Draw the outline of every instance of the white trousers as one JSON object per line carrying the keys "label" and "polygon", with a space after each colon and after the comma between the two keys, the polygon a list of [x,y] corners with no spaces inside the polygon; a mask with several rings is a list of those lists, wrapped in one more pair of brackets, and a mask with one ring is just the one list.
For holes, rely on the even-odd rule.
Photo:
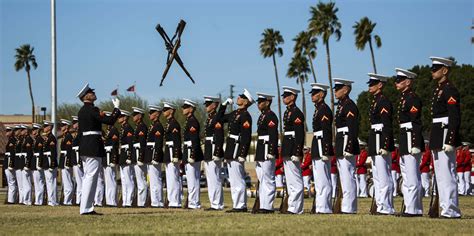
{"label": "white trousers", "polygon": [[220,174],[221,167],[222,163],[219,161],[214,161],[205,161],[204,163],[206,174],[207,185],[208,191],[208,195],[210,203],[210,208],[222,210],[224,208],[223,193],[222,180]]}
{"label": "white trousers", "polygon": [[288,191],[288,211],[295,214],[303,214],[304,195],[304,191],[303,180],[301,171],[300,162],[294,162],[290,160],[285,160],[284,163],[285,174]]}
{"label": "white trousers", "polygon": [[335,198],[336,192],[337,182],[338,178],[338,174],[331,173],[331,177],[332,191],[332,198]]}
{"label": "white trousers", "polygon": [[332,213],[332,200],[331,202],[332,192],[331,175],[330,170],[331,166],[330,161],[324,161],[320,159],[312,160],[312,164],[313,168],[312,169],[314,178],[315,186],[315,193],[316,195],[315,199],[316,213]]}
{"label": "white trousers", "polygon": [[181,204],[182,186],[181,188],[182,183],[180,179],[180,174],[179,165],[176,163],[171,162],[166,164],[166,182],[167,190],[168,206],[171,207],[180,207],[183,205]]}
{"label": "white trousers", "polygon": [[15,169],[15,176],[18,188],[18,202],[19,204],[23,204],[24,200],[24,195],[23,182],[23,178],[22,169]]}
{"label": "white trousers", "polygon": [[147,197],[148,187],[146,178],[147,174],[147,165],[145,164],[141,166],[137,165],[139,164],[134,164],[135,175],[136,179],[137,187],[137,206],[140,207],[144,207],[146,202]]}
{"label": "white trousers", "polygon": [[424,196],[425,197],[429,197],[431,193],[430,192],[431,177],[430,173],[421,173],[421,181],[423,190],[422,192]]}
{"label": "white trousers", "polygon": [[45,189],[44,188],[45,182],[44,171],[42,170],[33,170],[34,192],[35,190],[35,200],[34,204],[37,205],[42,205],[43,203],[44,197],[44,193]]}
{"label": "white trousers", "polygon": [[283,179],[283,175],[276,175],[275,178],[276,183],[276,187],[279,188],[284,187]]}
{"label": "white trousers", "polygon": [[384,156],[380,155],[376,155],[375,158],[371,158],[375,161],[375,171],[376,181],[374,181],[375,185],[375,197],[377,205],[377,212],[384,214],[394,214],[393,199],[393,182],[391,174],[391,156],[389,155]]}
{"label": "white trousers", "polygon": [[130,207],[132,206],[134,190],[135,185],[134,180],[134,170],[132,165],[125,165],[120,167],[121,182],[122,188],[122,206],[126,207]]}
{"label": "white trousers", "polygon": [[23,181],[22,179],[23,185],[23,203],[26,205],[32,205],[32,171],[30,170],[22,170],[22,175]]}
{"label": "white trousers", "polygon": [[[355,156],[351,156],[349,157],[337,157],[337,164],[339,172],[342,190],[343,198],[342,197],[341,211],[344,213],[357,213],[357,189],[355,175]],[[337,181],[336,184],[337,186]]]}
{"label": "white trousers", "polygon": [[357,174],[357,179],[356,177],[357,183],[357,189],[358,197],[360,197],[364,198],[368,197],[367,190],[367,185],[366,174]]}
{"label": "white trousers", "polygon": [[15,198],[17,197],[18,191],[18,187],[15,172],[15,170],[5,169],[5,174],[7,181],[8,189],[8,193],[7,202],[12,204],[15,203]]}
{"label": "white trousers", "polygon": [[461,195],[465,195],[467,194],[467,190],[469,186],[469,179],[466,179],[464,173],[465,172],[457,172],[458,190],[458,194]]}
{"label": "white trousers", "polygon": [[94,200],[94,205],[97,206],[102,206],[103,204],[105,187],[104,174],[103,170],[102,163],[99,163],[98,173],[97,182]]}
{"label": "white trousers", "polygon": [[47,193],[48,199],[48,205],[52,206],[56,206],[58,205],[57,196],[57,168],[50,170],[49,169],[45,170],[44,171],[45,178],[46,182]]}
{"label": "white trousers", "polygon": [[72,205],[73,203],[74,186],[73,179],[73,170],[74,169],[71,168],[67,169],[61,169],[62,187],[64,199],[63,197],[63,204],[66,205]]}
{"label": "white trousers", "polygon": [[471,172],[469,171],[465,171],[464,174],[464,178],[466,182],[466,186],[465,193],[466,195],[470,195],[472,190],[471,189]]}
{"label": "white trousers", "polygon": [[116,171],[116,167],[105,166],[107,167],[103,167],[105,184],[105,195],[106,205],[109,206],[117,206],[117,192]]}
{"label": "white trousers", "polygon": [[455,151],[451,152],[437,151],[433,151],[435,173],[439,196],[439,202],[441,210],[440,215],[444,217],[461,217],[461,212],[458,203],[458,195],[456,181],[456,162]]}
{"label": "white trousers", "polygon": [[82,167],[81,167],[77,165],[73,166],[73,171],[76,184],[76,204],[80,204],[81,199],[82,195],[82,184],[84,176],[84,173]]}
{"label": "white trousers", "polygon": [[311,176],[303,176],[303,187],[307,190],[309,191],[310,189],[311,180]]}
{"label": "white trousers", "polygon": [[397,188],[398,190],[398,179],[400,175],[399,173],[393,170],[391,170],[391,174],[393,186],[393,195],[394,197],[398,195]]}
{"label": "white trousers", "polygon": [[200,176],[201,162],[196,162],[194,163],[187,163],[185,166],[185,172],[187,181],[188,199],[188,208],[193,209],[199,209],[201,208],[200,197]]}
{"label": "white trousers", "polygon": [[160,163],[157,165],[148,164],[148,173],[150,185],[150,189],[151,205],[153,207],[163,207],[164,205],[163,196],[163,192],[162,171],[162,164]]}
{"label": "white trousers", "polygon": [[95,157],[81,156],[82,161],[84,170],[84,176],[82,188],[82,193],[80,205],[80,214],[88,213],[94,211],[94,200],[97,188],[98,175],[100,171],[102,159],[101,157]]}
{"label": "white trousers", "polygon": [[400,162],[401,174],[403,181],[402,187],[403,199],[404,197],[405,213],[412,214],[422,214],[423,210],[422,200],[422,196],[421,176],[419,168],[420,164],[421,154],[412,155],[408,154],[409,155],[404,155],[400,158]]}
{"label": "white trousers", "polygon": [[247,197],[246,193],[245,174],[244,164],[233,160],[227,163],[229,175],[229,179],[231,191],[231,195],[233,203],[233,209],[242,209],[247,208]]}
{"label": "white trousers", "polygon": [[272,160],[260,161],[256,162],[256,171],[257,177],[259,181],[259,189],[258,189],[260,209],[273,210],[273,205],[275,197],[276,190],[275,173],[275,159],[270,159]]}

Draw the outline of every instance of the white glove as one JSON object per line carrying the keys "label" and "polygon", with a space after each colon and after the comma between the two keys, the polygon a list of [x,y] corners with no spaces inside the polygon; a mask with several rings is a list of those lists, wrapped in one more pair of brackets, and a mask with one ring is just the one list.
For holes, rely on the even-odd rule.
{"label": "white glove", "polygon": [[291,161],[295,162],[299,162],[300,160],[300,158],[296,156],[291,156]]}
{"label": "white glove", "polygon": [[14,169],[12,167],[8,167],[8,170],[12,171]]}
{"label": "white glove", "polygon": [[80,169],[82,166],[81,164],[77,164],[77,165]]}
{"label": "white glove", "polygon": [[114,98],[113,97],[112,102],[114,106],[114,108],[115,108],[119,109],[120,105],[120,100],[118,98]]}
{"label": "white glove", "polygon": [[23,170],[27,171],[31,170],[27,167],[24,167]]}
{"label": "white glove", "polygon": [[247,160],[246,159],[242,157],[238,157],[238,162],[243,163]]}
{"label": "white glove", "polygon": [[187,162],[191,164],[195,163],[195,160],[192,158],[187,158]]}
{"label": "white glove", "polygon": [[454,151],[454,147],[452,145],[444,144],[442,149],[443,149],[444,152],[450,152]]}
{"label": "white glove", "polygon": [[47,169],[51,172],[54,170],[51,168]]}
{"label": "white glove", "polygon": [[268,160],[272,160],[276,158],[272,155],[270,154],[269,154],[268,153],[266,157],[267,159]]}
{"label": "white glove", "polygon": [[159,162],[155,162],[157,161],[152,160],[151,164],[152,162],[152,165],[159,165]]}
{"label": "white glove", "polygon": [[[42,168],[40,167],[38,167],[37,170],[42,170]],[[11,170],[13,169],[9,167],[8,169]]]}
{"label": "white glove", "polygon": [[229,104],[233,104],[233,100],[231,98],[227,98],[222,104],[224,106],[228,105]]}
{"label": "white glove", "polygon": [[139,166],[143,166],[145,164],[143,162],[139,161],[137,161],[137,165]]}
{"label": "white glove", "polygon": [[115,164],[114,163],[110,163],[109,166],[109,167],[114,168],[115,166]]}
{"label": "white glove", "polygon": [[354,156],[352,153],[346,152],[344,150],[343,155],[345,157],[350,157]]}
{"label": "white glove", "polygon": [[327,156],[322,155],[321,158],[322,161],[328,161],[330,158]]}
{"label": "white glove", "polygon": [[212,159],[214,161],[221,161],[221,158],[217,157],[218,156],[213,156]]}
{"label": "white glove", "polygon": [[412,148],[411,149],[411,154],[413,155],[421,153],[421,150],[418,148],[414,147]]}
{"label": "white glove", "polygon": [[70,167],[65,165],[65,169],[68,170],[70,169]]}
{"label": "white glove", "polygon": [[126,165],[127,163],[128,165],[132,163],[131,160],[127,159],[126,161]]}
{"label": "white glove", "polygon": [[379,151],[379,155],[380,155],[384,156],[389,154],[388,151],[384,149],[380,149]]}
{"label": "white glove", "polygon": [[172,162],[174,163],[178,163],[179,161],[179,159],[177,158],[172,158]]}

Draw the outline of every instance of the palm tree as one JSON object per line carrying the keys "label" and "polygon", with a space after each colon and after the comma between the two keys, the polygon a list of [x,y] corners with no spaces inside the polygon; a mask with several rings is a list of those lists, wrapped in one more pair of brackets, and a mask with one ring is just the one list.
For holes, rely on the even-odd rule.
{"label": "palm tree", "polygon": [[313,64],[313,61],[316,56],[316,48],[317,38],[313,37],[312,38],[308,31],[302,31],[292,40],[295,41],[294,52],[296,54],[301,54],[307,57],[310,65],[314,81],[316,83],[317,81]]}
{"label": "palm tree", "polygon": [[321,36],[324,44],[326,48],[328,69],[328,78],[330,86],[331,100],[331,107],[334,111],[334,95],[332,79],[332,75],[330,57],[330,50],[329,41],[330,37],[334,34],[336,41],[339,41],[341,37],[341,25],[336,14],[338,12],[338,8],[336,7],[334,2],[325,3],[319,2],[316,7],[310,7],[311,16],[308,29],[312,37]]}
{"label": "palm tree", "polygon": [[370,48],[374,73],[377,73],[376,65],[375,60],[372,43],[372,37],[375,41],[376,45],[379,49],[382,45],[381,39],[379,35],[372,35],[372,33],[377,23],[373,23],[368,17],[362,17],[359,22],[356,22],[354,26],[355,44],[358,50],[364,50],[367,43],[369,44],[369,48]]}
{"label": "palm tree", "polygon": [[35,122],[35,110],[34,99],[32,89],[30,73],[31,66],[35,69],[38,67],[35,56],[33,53],[35,47],[31,47],[28,43],[24,45],[19,46],[21,47],[15,49],[16,51],[15,59],[16,59],[14,66],[16,71],[20,71],[24,68],[27,74],[28,83],[30,96],[32,105],[32,122]]}
{"label": "palm tree", "polygon": [[266,28],[262,34],[263,38],[260,41],[260,52],[264,58],[272,57],[273,62],[276,81],[278,101],[278,113],[280,122],[279,123],[280,133],[283,132],[282,124],[281,109],[281,103],[280,88],[277,68],[275,55],[277,54],[280,58],[283,54],[283,49],[279,45],[283,44],[284,40],[279,31],[270,28]]}
{"label": "palm tree", "polygon": [[[292,78],[296,78],[296,84],[300,84],[301,88],[302,100],[302,107],[305,118],[306,120],[306,105],[305,96],[304,83],[308,81],[308,73],[310,73],[309,63],[307,58],[300,54],[295,54],[288,66],[287,77]],[[305,129],[305,133],[307,129],[306,121],[304,123]]]}

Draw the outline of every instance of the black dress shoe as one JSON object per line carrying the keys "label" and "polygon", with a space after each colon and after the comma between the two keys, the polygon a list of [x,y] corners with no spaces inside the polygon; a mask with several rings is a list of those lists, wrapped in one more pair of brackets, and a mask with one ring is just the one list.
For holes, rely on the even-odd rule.
{"label": "black dress shoe", "polygon": [[233,209],[226,211],[226,213],[241,213],[249,211],[246,209],[248,208],[237,209],[233,208]]}
{"label": "black dress shoe", "polygon": [[170,206],[167,208],[178,209],[182,209],[182,207],[180,206]]}
{"label": "black dress shoe", "polygon": [[421,217],[424,215],[420,214],[416,214],[402,213],[396,213],[395,216],[398,217]]}
{"label": "black dress shoe", "polygon": [[390,216],[394,214],[391,214],[385,213],[375,212],[376,213],[372,215],[386,216]]}
{"label": "black dress shoe", "polygon": [[219,209],[211,208],[208,208],[204,209],[204,211],[221,211]]}
{"label": "black dress shoe", "polygon": [[90,212],[81,214],[82,215],[104,215],[101,213],[99,213],[95,211]]}
{"label": "black dress shoe", "polygon": [[261,209],[260,208],[257,212],[257,213],[262,214],[272,214],[275,212],[273,210]]}
{"label": "black dress shoe", "polygon": [[460,215],[459,217],[451,217],[441,216],[438,218],[445,219],[461,219]]}

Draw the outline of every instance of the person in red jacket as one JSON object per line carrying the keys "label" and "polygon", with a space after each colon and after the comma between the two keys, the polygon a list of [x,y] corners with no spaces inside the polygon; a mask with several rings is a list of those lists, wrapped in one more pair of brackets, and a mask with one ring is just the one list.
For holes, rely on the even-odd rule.
{"label": "person in red jacket", "polygon": [[310,186],[312,175],[312,161],[311,154],[308,147],[304,147],[303,153],[304,153],[303,161],[302,161],[300,165],[301,167],[303,179],[303,184],[304,188],[308,191],[310,190]]}
{"label": "person in red jacket", "polygon": [[334,156],[332,157],[331,158],[331,182],[333,191],[332,192],[332,198],[335,198],[336,194],[336,189],[338,177],[337,160],[338,159]]}
{"label": "person in red jacket", "polygon": [[356,156],[356,170],[357,178],[356,178],[358,198],[359,197],[365,198],[368,197],[367,192],[367,180],[366,182],[367,168],[366,163],[368,155],[366,148],[366,143],[362,141],[359,141],[360,149],[360,154]]}
{"label": "person in red jacket", "polygon": [[472,165],[472,164],[474,161],[474,149],[470,149],[469,152],[470,150],[470,158],[469,156],[470,161],[469,168],[471,168],[470,171],[470,195],[474,195],[474,191],[472,191],[472,190],[474,186],[474,169]]}
{"label": "person in red jacket", "polygon": [[392,153],[391,173],[393,185],[393,195],[395,198],[398,194],[398,180],[400,176],[400,157],[399,153],[398,144],[395,144],[395,149]]}
{"label": "person in red jacket", "polygon": [[432,161],[432,156],[431,151],[427,142],[426,140],[425,143],[425,150],[422,156],[422,159],[420,165],[421,179],[424,197],[429,197],[430,195],[430,183],[431,179],[430,168]]}
{"label": "person in red jacket", "polygon": [[275,176],[276,186],[277,188],[281,188],[284,187],[283,179],[284,173],[284,168],[283,161],[284,161],[281,154],[281,148],[279,145],[278,149],[279,153],[279,157],[276,159],[275,164]]}
{"label": "person in red jacket", "polygon": [[461,195],[465,195],[466,183],[465,179],[464,178],[464,168],[465,170],[464,161],[465,156],[464,154],[464,150],[466,146],[465,144],[467,143],[463,142],[462,145],[462,147],[456,150],[456,170],[457,174],[458,194]]}
{"label": "person in red jacket", "polygon": [[470,195],[471,191],[471,183],[470,185],[471,179],[470,180],[472,164],[471,159],[471,154],[469,149],[470,143],[467,143],[466,147],[463,149],[464,159],[464,179],[466,184],[465,187],[465,195]]}

